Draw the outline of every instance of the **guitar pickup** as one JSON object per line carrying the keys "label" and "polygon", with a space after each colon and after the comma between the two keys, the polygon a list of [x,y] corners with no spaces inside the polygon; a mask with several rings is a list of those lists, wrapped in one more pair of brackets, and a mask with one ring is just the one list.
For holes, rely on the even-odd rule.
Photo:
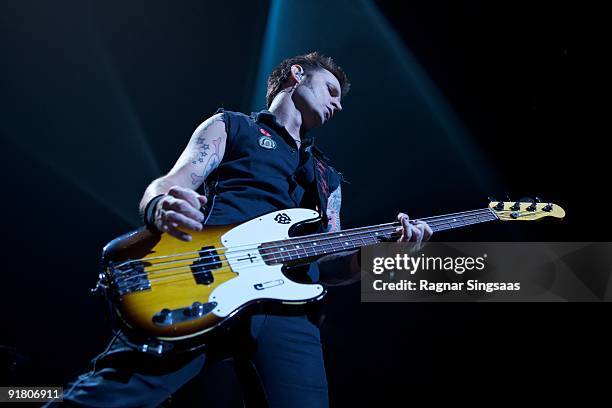
{"label": "guitar pickup", "polygon": [[202,247],[199,252],[199,257],[190,267],[195,280],[196,284],[209,285],[214,282],[213,270],[218,269],[222,267],[222,263],[218,254],[214,246],[208,246],[206,247]]}

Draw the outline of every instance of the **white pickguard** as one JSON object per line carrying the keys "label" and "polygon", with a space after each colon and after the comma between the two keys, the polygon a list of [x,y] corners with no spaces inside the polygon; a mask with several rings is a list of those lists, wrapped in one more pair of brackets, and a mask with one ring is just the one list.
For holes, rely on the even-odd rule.
{"label": "white pickguard", "polygon": [[209,300],[219,303],[213,311],[215,315],[225,318],[248,302],[266,299],[272,299],[297,304],[306,302],[321,296],[325,290],[321,284],[302,284],[289,280],[281,271],[282,265],[266,265],[257,248],[261,243],[285,239],[289,238],[288,232],[291,226],[297,223],[318,217],[318,212],[308,209],[294,208],[274,212],[264,215],[235,227],[221,237],[223,246],[229,249],[225,252],[229,264],[234,272],[239,273],[237,277],[221,284],[211,293]]}

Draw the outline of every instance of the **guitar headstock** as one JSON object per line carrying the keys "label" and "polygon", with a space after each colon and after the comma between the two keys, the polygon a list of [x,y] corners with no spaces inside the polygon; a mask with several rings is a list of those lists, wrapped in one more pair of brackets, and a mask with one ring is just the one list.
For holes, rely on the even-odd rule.
{"label": "guitar headstock", "polygon": [[537,198],[534,200],[529,201],[521,200],[515,202],[511,201],[504,202],[502,201],[490,201],[489,206],[502,221],[513,221],[517,220],[528,221],[538,220],[547,217],[552,217],[561,219],[565,217],[565,210],[557,204],[542,202]]}

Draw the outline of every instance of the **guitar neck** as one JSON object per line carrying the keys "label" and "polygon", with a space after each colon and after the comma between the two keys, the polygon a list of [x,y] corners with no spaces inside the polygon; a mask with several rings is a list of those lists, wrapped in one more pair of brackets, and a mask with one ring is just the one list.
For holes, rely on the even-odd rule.
{"label": "guitar neck", "polygon": [[[382,242],[396,240],[402,233],[395,230],[401,225],[398,221],[372,226],[355,228],[334,232],[315,234],[261,244],[260,251],[266,264],[273,264],[304,261],[323,256],[354,249]],[[427,222],[433,232],[442,231],[495,220],[499,219],[496,213],[489,208],[419,219]]]}

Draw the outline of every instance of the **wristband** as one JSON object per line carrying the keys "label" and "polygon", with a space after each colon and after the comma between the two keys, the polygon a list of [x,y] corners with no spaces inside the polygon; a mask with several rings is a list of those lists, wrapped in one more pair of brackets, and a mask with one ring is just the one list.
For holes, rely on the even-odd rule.
{"label": "wristband", "polygon": [[143,215],[143,220],[145,225],[147,229],[153,232],[161,233],[155,225],[155,216],[156,208],[158,203],[166,194],[160,194],[149,201],[146,206]]}

